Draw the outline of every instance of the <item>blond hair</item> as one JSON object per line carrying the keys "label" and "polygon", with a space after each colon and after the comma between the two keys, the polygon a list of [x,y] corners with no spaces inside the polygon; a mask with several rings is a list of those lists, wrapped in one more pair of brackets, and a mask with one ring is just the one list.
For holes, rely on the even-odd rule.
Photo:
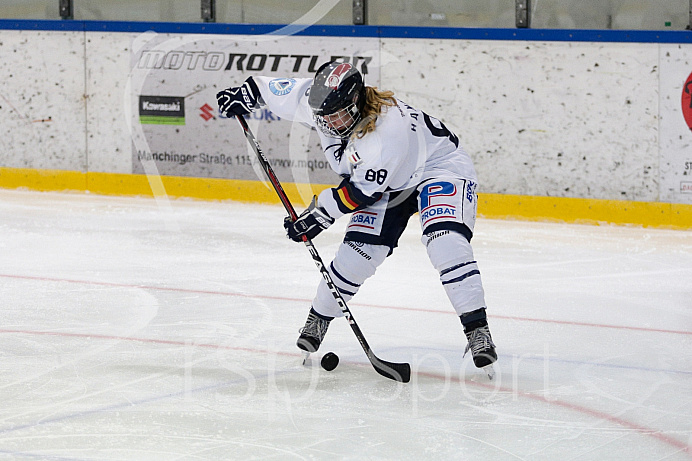
{"label": "blond hair", "polygon": [[378,88],[365,86],[365,104],[362,110],[362,118],[355,130],[353,136],[359,138],[361,138],[367,134],[375,130],[375,125],[377,120],[377,116],[382,113],[383,107],[390,107],[398,105],[393,92],[380,90]]}

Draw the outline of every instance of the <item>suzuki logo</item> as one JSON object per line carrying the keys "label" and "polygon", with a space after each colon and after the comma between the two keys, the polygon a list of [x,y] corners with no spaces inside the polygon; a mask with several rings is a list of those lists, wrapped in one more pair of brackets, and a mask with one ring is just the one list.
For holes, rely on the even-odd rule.
{"label": "suzuki logo", "polygon": [[209,120],[214,118],[213,112],[213,108],[207,104],[205,103],[200,109],[201,112],[200,117],[202,117],[205,121],[209,121]]}

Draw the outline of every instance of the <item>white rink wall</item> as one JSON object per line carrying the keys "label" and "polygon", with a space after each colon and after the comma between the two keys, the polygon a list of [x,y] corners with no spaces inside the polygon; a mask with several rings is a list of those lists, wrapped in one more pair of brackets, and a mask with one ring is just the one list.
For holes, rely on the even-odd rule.
{"label": "white rink wall", "polygon": [[[17,168],[58,169],[84,171],[88,167],[85,135],[86,129],[84,34],[70,32],[1,30],[0,35],[0,106],[0,166]],[[50,122],[38,121],[50,118]]]}
{"label": "white rink wall", "polygon": [[[371,82],[443,120],[457,134],[476,163],[482,192],[487,193],[692,204],[692,190],[685,192],[682,184],[692,179],[692,132],[682,116],[681,97],[686,78],[692,73],[692,44],[523,41],[375,38],[380,52],[379,82]],[[132,67],[132,49],[142,34],[123,32],[64,32],[29,30],[0,30],[0,167],[133,174],[132,104],[128,80]],[[219,72],[219,88],[238,82]]]}
{"label": "white rink wall", "polygon": [[418,69],[406,71],[407,63],[384,67],[389,84],[411,98],[411,103],[441,114],[461,134],[462,142],[474,158],[482,183],[493,192],[528,195],[641,200],[655,202],[658,198],[658,73],[658,45],[643,44],[542,43],[398,40],[383,42],[383,49],[405,49],[416,58]]}

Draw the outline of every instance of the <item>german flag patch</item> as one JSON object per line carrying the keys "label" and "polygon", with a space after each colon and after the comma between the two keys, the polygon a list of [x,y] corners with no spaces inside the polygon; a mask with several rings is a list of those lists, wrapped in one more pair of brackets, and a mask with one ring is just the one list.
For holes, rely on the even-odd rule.
{"label": "german flag patch", "polygon": [[360,205],[354,201],[351,197],[346,187],[341,187],[336,191],[340,200],[342,205],[350,211],[354,210]]}
{"label": "german flag patch", "polygon": [[373,196],[368,196],[364,194],[357,188],[351,184],[348,178],[345,178],[337,188],[331,188],[332,196],[340,211],[345,214],[363,209],[375,203],[382,197],[382,193],[377,193]]}

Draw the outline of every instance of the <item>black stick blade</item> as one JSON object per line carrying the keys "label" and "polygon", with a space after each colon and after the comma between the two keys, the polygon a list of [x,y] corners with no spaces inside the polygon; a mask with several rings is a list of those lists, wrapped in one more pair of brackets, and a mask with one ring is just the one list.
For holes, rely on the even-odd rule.
{"label": "black stick blade", "polygon": [[406,383],[410,381],[411,372],[409,363],[395,363],[384,361],[373,355],[369,357],[373,366],[378,373],[383,376],[396,381]]}

